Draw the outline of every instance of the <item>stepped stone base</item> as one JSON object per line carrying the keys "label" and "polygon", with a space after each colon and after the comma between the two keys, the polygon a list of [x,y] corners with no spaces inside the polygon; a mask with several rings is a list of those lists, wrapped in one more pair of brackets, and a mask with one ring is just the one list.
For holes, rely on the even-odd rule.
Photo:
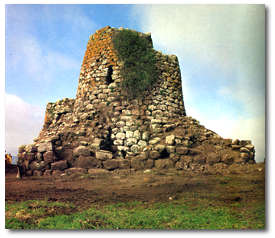
{"label": "stepped stone base", "polygon": [[[123,62],[119,61],[116,51],[113,46],[112,40],[122,29],[105,27],[91,36],[89,40],[80,73],[77,94],[75,99],[66,98],[47,105],[43,128],[33,144],[20,146],[18,152],[18,164],[24,167],[25,174],[32,175],[58,175],[64,173],[84,172],[93,173],[107,171],[131,169],[129,170],[164,169],[174,168],[181,170],[199,171],[236,164],[255,163],[255,150],[252,141],[224,139],[212,131],[207,129],[196,120],[186,115],[182,94],[180,69],[177,57],[173,55],[165,55],[158,51],[154,51],[157,60],[156,65],[159,72],[159,78],[150,91],[146,92],[142,98],[130,100],[121,90],[121,84],[123,80],[121,73]],[[150,34],[139,33],[139,36],[148,40],[148,47],[152,47],[152,40]]]}

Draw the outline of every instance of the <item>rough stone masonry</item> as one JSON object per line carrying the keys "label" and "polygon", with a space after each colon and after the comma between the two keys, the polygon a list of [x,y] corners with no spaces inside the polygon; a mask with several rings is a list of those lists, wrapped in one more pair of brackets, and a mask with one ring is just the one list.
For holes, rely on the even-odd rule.
{"label": "rough stone masonry", "polygon": [[[65,98],[54,103],[47,104],[43,128],[33,144],[20,146],[18,153],[18,164],[23,166],[26,175],[57,175],[74,172],[91,173],[95,171],[161,169],[173,168],[197,172],[205,172],[227,167],[233,164],[255,163],[255,151],[251,141],[224,139],[211,130],[207,129],[196,120],[186,115],[181,86],[181,77],[178,59],[176,55],[165,55],[158,51],[154,51],[157,61],[156,65],[160,73],[158,80],[153,86],[141,99],[128,99],[121,91],[120,85],[123,80],[121,73],[123,62],[120,62],[112,42],[114,35],[123,29],[118,29],[107,26],[90,36],[80,72],[79,81],[76,98],[72,99]],[[148,40],[148,46],[153,47],[152,39],[150,34],[139,33],[139,36]]]}

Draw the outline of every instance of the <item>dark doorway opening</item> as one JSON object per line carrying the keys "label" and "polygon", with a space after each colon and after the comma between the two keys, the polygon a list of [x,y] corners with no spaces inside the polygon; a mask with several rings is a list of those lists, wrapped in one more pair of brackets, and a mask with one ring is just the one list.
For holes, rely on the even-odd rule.
{"label": "dark doorway opening", "polygon": [[106,78],[106,82],[108,85],[114,82],[114,80],[112,78],[113,70],[112,66],[109,66],[108,69]]}

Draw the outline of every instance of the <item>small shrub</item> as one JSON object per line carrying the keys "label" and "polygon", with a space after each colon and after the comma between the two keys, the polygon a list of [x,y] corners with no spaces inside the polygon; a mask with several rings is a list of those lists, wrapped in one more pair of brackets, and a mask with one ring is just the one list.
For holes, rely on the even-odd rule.
{"label": "small shrub", "polygon": [[157,81],[158,75],[156,64],[156,59],[153,48],[152,49],[151,41],[144,37],[139,36],[138,32],[136,32],[129,30],[122,30],[115,35],[113,41],[114,47],[117,52],[119,59],[124,63],[121,72],[123,79],[121,86],[123,91],[126,93],[129,98],[137,98],[142,96],[145,92],[150,90],[155,82]]}

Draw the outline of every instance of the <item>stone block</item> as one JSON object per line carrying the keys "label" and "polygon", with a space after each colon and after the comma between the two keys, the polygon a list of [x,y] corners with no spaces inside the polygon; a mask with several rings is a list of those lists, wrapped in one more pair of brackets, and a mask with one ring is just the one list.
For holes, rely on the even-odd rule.
{"label": "stone block", "polygon": [[238,150],[243,146],[234,144],[233,143],[232,141],[232,146],[231,146],[233,150]]}
{"label": "stone block", "polygon": [[103,167],[108,170],[113,170],[119,168],[119,161],[115,159],[111,159],[113,160],[107,160],[103,162]]}
{"label": "stone block", "polygon": [[78,174],[83,174],[87,173],[87,169],[83,168],[77,168],[73,167],[75,168],[69,168],[65,170],[65,171],[67,175]]}
{"label": "stone block", "polygon": [[126,141],[126,146],[131,146],[137,144],[137,139],[135,138],[128,138]]}
{"label": "stone block", "polygon": [[154,160],[150,159],[147,160],[143,162],[145,162],[144,167],[144,169],[150,169],[154,167]]}
{"label": "stone block", "polygon": [[175,135],[171,134],[173,135],[166,136],[165,143],[168,145],[173,145],[175,142]]}
{"label": "stone block", "polygon": [[91,143],[91,148],[93,151],[100,150],[100,147],[103,141],[103,139],[95,138],[92,144]]}
{"label": "stone block", "polygon": [[144,151],[142,152],[141,152],[137,155],[134,157],[140,160],[146,160],[148,157],[148,152]]}
{"label": "stone block", "polygon": [[124,140],[126,137],[125,133],[121,132],[120,132],[116,134],[116,138],[119,139]]}
{"label": "stone block", "polygon": [[141,170],[144,169],[144,161],[137,158],[133,158],[131,161],[131,168],[133,168],[137,170]]}
{"label": "stone block", "polygon": [[212,165],[216,163],[220,162],[221,158],[222,157],[218,154],[214,152],[211,152],[207,154],[207,158],[206,160],[208,164]]}
{"label": "stone block", "polygon": [[160,169],[164,169],[173,168],[174,166],[173,162],[169,159],[164,159],[160,160],[156,160],[155,163],[155,168]]}
{"label": "stone block", "polygon": [[48,151],[44,153],[43,156],[45,163],[48,164],[54,162],[56,158],[54,152],[52,151]]}
{"label": "stone block", "polygon": [[162,152],[166,149],[166,146],[161,144],[157,144],[154,148],[156,150],[161,153]]}
{"label": "stone block", "polygon": [[224,153],[226,154],[222,154],[221,157],[221,162],[222,162],[228,165],[232,164],[234,162],[234,158],[233,155],[232,155],[229,153]]}
{"label": "stone block", "polygon": [[137,139],[137,140],[141,139],[141,134],[139,130],[135,130],[133,134],[133,137]]}
{"label": "stone block", "polygon": [[39,162],[35,161],[33,161],[33,162],[29,164],[29,168],[32,170],[40,170],[44,169],[46,165],[44,161]]}
{"label": "stone block", "polygon": [[61,151],[58,155],[58,159],[63,160],[69,161],[68,162],[71,166],[73,162],[73,150],[71,149],[65,149]]}
{"label": "stone block", "polygon": [[[240,150],[240,152],[249,153],[251,151],[249,149],[245,147],[241,147]],[[253,146],[253,148],[254,148],[254,147]]]}
{"label": "stone block", "polygon": [[43,172],[42,174],[42,171],[38,170],[34,170],[33,172],[33,176],[42,176]]}
{"label": "stone block", "polygon": [[42,143],[39,145],[37,150],[39,151],[37,152],[41,152],[52,151],[53,150],[53,146],[51,142],[44,142],[46,143]]}
{"label": "stone block", "polygon": [[62,160],[55,162],[51,164],[51,169],[54,170],[61,170],[61,171],[67,168],[68,168],[68,166],[67,161],[63,160]]}
{"label": "stone block", "polygon": [[50,170],[45,170],[44,174],[42,175],[46,176],[50,176],[52,173],[52,171]]}
{"label": "stone block", "polygon": [[132,145],[131,148],[131,152],[136,153],[138,153],[140,151],[140,147],[137,145]]}
{"label": "stone block", "polygon": [[25,148],[25,151],[28,152],[32,153],[37,152],[37,146],[30,144],[31,145],[27,145]]}
{"label": "stone block", "polygon": [[18,152],[19,153],[23,153],[25,150],[26,145],[21,145],[20,147],[19,145]]}
{"label": "stone block", "polygon": [[138,145],[142,148],[146,147],[147,146],[147,142],[143,140],[140,140],[138,143]]}
{"label": "stone block", "polygon": [[154,145],[160,142],[162,140],[158,137],[154,137],[156,138],[151,139],[149,142],[150,145]]}
{"label": "stone block", "polygon": [[129,169],[130,167],[130,161],[126,159],[120,159],[118,160],[119,164],[119,169]]}
{"label": "stone block", "polygon": [[149,152],[149,157],[150,159],[154,159],[154,160],[159,158],[160,157],[160,153],[158,151],[154,150]]}
{"label": "stone block", "polygon": [[149,140],[150,134],[148,131],[144,131],[142,134],[142,140],[147,141]]}
{"label": "stone block", "polygon": [[192,161],[193,161],[194,164],[200,164],[201,165],[206,163],[206,158],[202,155],[198,155],[194,156]]}
{"label": "stone block", "polygon": [[84,146],[79,146],[73,150],[73,156],[89,156],[91,151],[90,150],[88,147]]}
{"label": "stone block", "polygon": [[94,157],[90,156],[80,156],[75,160],[74,165],[74,167],[87,169],[92,168],[100,168],[101,166],[101,162]]}
{"label": "stone block", "polygon": [[246,148],[250,151],[254,151],[254,146],[252,144],[249,144],[245,145],[245,147]]}
{"label": "stone block", "polygon": [[105,169],[98,168],[96,169],[90,169],[88,170],[88,174],[92,175],[93,176],[105,176],[111,173],[109,171]]}
{"label": "stone block", "polygon": [[176,149],[176,153],[182,155],[187,155],[189,153],[189,149],[187,147],[181,146],[177,146]]}
{"label": "stone block", "polygon": [[35,154],[33,153],[26,153],[25,155],[25,159],[29,161],[33,161],[35,158]]}
{"label": "stone block", "polygon": [[103,150],[99,150],[101,151],[97,151],[96,154],[96,159],[101,160],[103,161],[112,159],[113,157],[113,156],[112,152]]}

